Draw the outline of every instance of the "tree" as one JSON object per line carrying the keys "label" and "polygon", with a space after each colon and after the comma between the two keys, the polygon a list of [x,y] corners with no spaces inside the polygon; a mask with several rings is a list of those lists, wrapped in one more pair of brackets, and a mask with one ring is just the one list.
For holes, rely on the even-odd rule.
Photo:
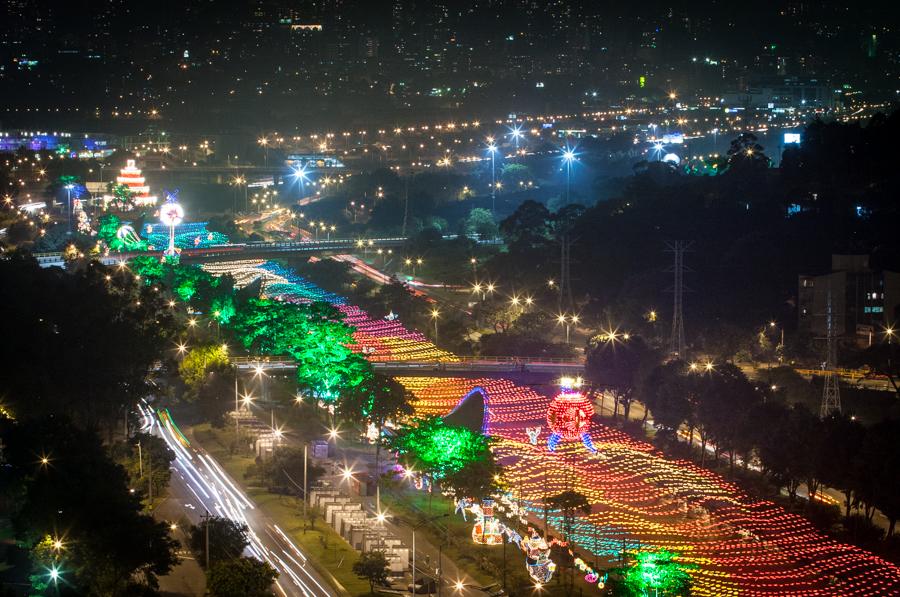
{"label": "tree", "polygon": [[549,509],[561,511],[562,519],[562,523],[565,540],[568,541],[573,528],[575,516],[579,513],[586,515],[591,512],[591,507],[587,497],[582,494],[572,490],[566,490],[559,494],[547,498],[546,505]]}
{"label": "tree", "polygon": [[249,544],[247,525],[227,518],[216,516],[207,517],[198,525],[192,525],[189,532],[189,545],[197,556],[198,561],[205,565],[206,560],[207,528],[208,528],[209,562],[211,567],[216,562],[232,560],[240,557],[244,550]]}
{"label": "tree", "polygon": [[501,222],[499,228],[506,243],[510,246],[510,250],[536,249],[547,244],[550,238],[550,226],[551,216],[545,205],[529,199],[522,202],[510,216]]}
{"label": "tree", "polygon": [[189,390],[190,395],[197,396],[200,388],[207,379],[210,372],[214,370],[221,370],[229,367],[230,363],[227,348],[222,345],[202,345],[190,349],[184,357],[178,367],[179,373]]}
{"label": "tree", "polygon": [[113,448],[113,458],[125,467],[129,477],[131,487],[143,495],[148,494],[148,483],[152,483],[154,496],[160,496],[168,485],[171,478],[171,464],[175,459],[176,455],[168,446],[162,438],[145,433],[138,433],[125,442],[121,442]]}
{"label": "tree", "polygon": [[0,334],[17,340],[0,346],[0,391],[21,418],[67,412],[76,424],[89,428],[104,428],[110,434],[119,431],[126,408],[149,393],[148,376],[174,335],[174,314],[157,291],[142,284],[124,270],[107,268],[94,262],[68,272],[56,268],[42,269],[30,257],[10,256],[0,263],[0,300],[7,312],[16,314],[0,320]]}
{"label": "tree", "polygon": [[533,178],[531,170],[528,166],[516,163],[510,163],[503,166],[500,176],[502,183],[513,191],[518,190],[522,190],[516,188],[521,182],[523,186]]}
{"label": "tree", "polygon": [[486,460],[490,453],[490,439],[483,434],[462,426],[447,425],[441,417],[430,417],[412,421],[410,426],[402,428],[387,442],[390,448],[399,453],[400,461],[409,467],[428,473],[434,478],[440,479],[463,468],[467,463]]}
{"label": "tree", "polygon": [[696,380],[685,376],[688,366],[682,361],[675,360],[656,367],[646,376],[641,379],[638,385],[637,392],[638,397],[653,414],[655,426],[677,441],[678,437],[677,431],[683,423],[688,422],[692,417],[692,405],[689,398],[692,392],[690,386]]}
{"label": "tree", "polygon": [[657,363],[657,356],[640,337],[633,336],[626,340],[621,340],[601,333],[590,340],[585,370],[586,376],[597,387],[608,388],[614,399],[614,417],[617,412],[618,404],[622,404],[624,417],[627,422],[631,405],[640,376],[648,374],[651,367]]}
{"label": "tree", "polygon": [[[796,498],[797,491],[801,482],[815,478],[816,462],[818,454],[811,439],[822,436],[821,424],[818,418],[801,406],[787,408],[769,403],[764,405],[768,424],[761,432],[758,447],[759,457],[764,470],[774,484],[779,488],[784,487],[788,493],[789,499],[793,502]],[[811,487],[811,492],[815,493],[815,487]]]}
{"label": "tree", "polygon": [[207,592],[213,597],[264,597],[272,594],[271,587],[278,577],[278,573],[270,564],[253,558],[239,557],[231,559],[219,561],[211,565],[207,573]]}
{"label": "tree", "polygon": [[764,154],[764,149],[758,142],[758,138],[753,134],[745,131],[732,141],[728,152],[727,150],[729,173],[739,172],[756,171],[769,167],[769,158]]}
{"label": "tree", "polygon": [[844,518],[849,519],[861,466],[860,459],[867,431],[859,422],[844,414],[833,413],[823,420],[822,440],[819,461],[825,463],[822,467],[822,482],[831,487],[838,489],[844,493]]}
{"label": "tree", "polygon": [[245,347],[260,354],[289,355],[296,361],[298,383],[315,398],[327,402],[335,402],[342,391],[352,389],[371,375],[371,367],[365,359],[350,348],[355,342],[352,335],[353,329],[342,321],[343,315],[332,305],[322,302],[300,305],[284,303],[263,299],[251,299],[235,313],[230,326]]}
{"label": "tree", "polygon": [[[6,427],[3,438],[8,480],[16,489],[18,509],[12,517],[16,537],[23,545],[36,547],[35,555],[40,559],[40,545],[48,536],[62,540],[56,557],[66,583],[78,594],[121,596],[135,594],[140,586],[153,587],[157,576],[166,574],[177,562],[176,554],[177,542],[170,536],[167,524],[143,513],[139,497],[129,492],[127,475],[124,469],[110,459],[95,432],[79,429],[63,413],[50,418],[21,421]],[[45,459],[35,464],[35,454]]]}
{"label": "tree", "polygon": [[134,208],[133,198],[135,194],[126,184],[118,184],[112,181],[107,184],[107,190],[112,196],[110,203],[112,208],[124,211]]}
{"label": "tree", "polygon": [[501,489],[503,471],[494,458],[493,453],[489,452],[484,459],[467,462],[458,470],[445,475],[442,480],[442,486],[452,488],[456,500],[463,498],[473,498],[478,499],[495,494]]}
{"label": "tree", "polygon": [[489,210],[482,208],[473,208],[468,215],[466,222],[466,231],[467,235],[477,235],[484,240],[497,236],[498,228],[493,216]]}
{"label": "tree", "polygon": [[388,562],[384,552],[380,551],[361,552],[359,559],[352,565],[352,572],[360,578],[368,581],[370,586],[370,593],[374,594],[376,584],[381,585],[386,583],[389,571],[388,566]]}
{"label": "tree", "polygon": [[696,566],[677,562],[674,554],[665,550],[656,552],[638,552],[635,556],[634,563],[627,568],[614,570],[624,578],[614,594],[626,597],[644,597],[651,594],[655,596],[688,597],[691,593],[692,581],[688,571]]}
{"label": "tree", "polygon": [[376,453],[376,474],[381,475],[379,466],[383,429],[388,420],[398,421],[402,417],[411,415],[413,411],[411,403],[413,397],[411,392],[393,378],[376,371],[373,375],[342,395],[338,402],[338,412],[343,418],[358,423],[371,423],[378,433],[375,441]]}

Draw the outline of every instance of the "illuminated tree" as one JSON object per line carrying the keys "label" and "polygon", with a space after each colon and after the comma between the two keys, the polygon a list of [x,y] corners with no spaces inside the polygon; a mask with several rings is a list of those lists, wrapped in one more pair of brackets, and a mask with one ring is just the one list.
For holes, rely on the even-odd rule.
{"label": "illuminated tree", "polygon": [[296,361],[298,384],[315,398],[328,402],[334,402],[342,391],[354,388],[371,375],[371,367],[365,359],[351,350],[353,328],[343,323],[341,313],[328,303],[316,303],[299,305],[262,299],[251,299],[236,311],[229,325],[245,347],[258,354],[289,355]]}
{"label": "illuminated tree", "polygon": [[568,490],[558,494],[547,498],[546,503],[548,508],[552,510],[559,510],[562,516],[563,530],[567,542],[571,533],[576,513],[589,514],[591,510],[591,507],[587,497],[580,493],[572,490]]}
{"label": "illuminated tree", "polygon": [[107,186],[107,190],[112,194],[112,198],[110,204],[113,208],[121,210],[127,210],[133,208],[133,198],[135,194],[127,185],[110,182]]}
{"label": "illuminated tree", "polygon": [[226,347],[220,345],[207,345],[193,348],[187,353],[179,365],[179,372],[184,382],[192,392],[196,393],[200,386],[205,382],[210,371],[216,369],[222,369],[228,367],[230,363]]}
{"label": "illuminated tree", "polygon": [[326,303],[314,303],[303,308],[307,318],[307,328],[303,343],[293,346],[288,352],[297,362],[297,375],[299,383],[316,397],[326,402],[335,402],[341,392],[354,388],[371,376],[371,365],[360,355],[349,349],[355,342],[352,335],[353,328],[341,322],[343,316],[336,308]]}
{"label": "illuminated tree", "polygon": [[388,441],[389,446],[400,455],[400,460],[405,466],[428,473],[434,478],[439,479],[460,470],[468,463],[487,460],[490,456],[490,439],[481,433],[473,431],[466,427],[447,425],[441,417],[430,417],[414,421],[412,426],[402,429]]}
{"label": "illuminated tree", "polygon": [[690,595],[692,583],[688,570],[693,569],[693,565],[677,562],[673,553],[663,550],[656,552],[640,552],[635,555],[635,561],[631,566],[615,571],[622,575],[623,580],[615,594],[625,596],[634,597],[665,596],[678,597]]}

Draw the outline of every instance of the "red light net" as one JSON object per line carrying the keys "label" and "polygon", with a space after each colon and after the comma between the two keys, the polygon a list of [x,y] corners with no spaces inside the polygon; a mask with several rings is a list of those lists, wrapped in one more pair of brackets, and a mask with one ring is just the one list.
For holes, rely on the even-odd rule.
{"label": "red light net", "polygon": [[[485,389],[488,433],[496,439],[495,450],[506,470],[512,493],[534,504],[572,487],[590,498],[592,513],[579,519],[583,534],[574,541],[590,552],[593,545],[625,542],[645,549],[664,548],[679,554],[681,560],[698,565],[691,573],[695,583],[692,594],[708,596],[841,595],[900,595],[900,568],[862,549],[827,538],[802,517],[788,513],[771,502],[753,498],[720,476],[688,462],[668,459],[652,446],[593,421],[586,428],[602,458],[590,456],[578,442],[562,442],[556,452],[549,452],[542,440],[532,445],[525,428],[545,425],[548,409],[562,408],[562,420],[571,421],[566,407],[553,407],[551,399],[505,379],[399,378],[416,396],[416,416],[446,414],[475,386]],[[572,433],[583,427],[580,422],[559,428]],[[539,436],[544,440],[555,430],[543,428]]]}

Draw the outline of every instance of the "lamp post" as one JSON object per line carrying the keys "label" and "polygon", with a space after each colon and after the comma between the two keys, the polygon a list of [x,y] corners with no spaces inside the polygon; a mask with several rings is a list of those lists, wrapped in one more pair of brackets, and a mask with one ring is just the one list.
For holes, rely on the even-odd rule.
{"label": "lamp post", "polygon": [[431,310],[431,317],[434,323],[435,341],[439,340],[438,339],[438,319],[441,313],[436,309]]}
{"label": "lamp post", "polygon": [[568,205],[570,198],[570,182],[572,163],[576,158],[575,154],[573,150],[567,147],[563,154],[563,158],[566,164],[567,171],[566,182],[567,180],[566,189],[566,200],[565,204]]}
{"label": "lamp post", "polygon": [[66,184],[64,188],[66,189],[67,195],[67,210],[68,226],[68,230],[67,234],[70,235],[72,234],[72,215],[71,196],[71,192],[74,187],[74,184]]}
{"label": "lamp post", "polygon": [[[446,513],[430,517],[413,526],[412,531],[412,593],[415,594],[416,590],[416,531],[425,524],[428,524],[438,519],[447,517],[450,515]],[[439,586],[441,584],[439,578]]]}
{"label": "lamp post", "polygon": [[491,213],[494,214],[495,212],[496,183],[495,176],[495,156],[497,149],[492,137],[488,137],[488,150],[491,156],[491,169],[492,173],[491,194],[492,206]]}

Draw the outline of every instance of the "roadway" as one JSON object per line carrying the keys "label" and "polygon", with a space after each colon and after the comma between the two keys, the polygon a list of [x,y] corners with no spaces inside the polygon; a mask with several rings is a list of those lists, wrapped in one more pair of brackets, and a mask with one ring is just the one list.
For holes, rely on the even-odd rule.
{"label": "roadway", "polygon": [[328,597],[335,594],[335,590],[307,563],[307,557],[273,521],[263,514],[216,461],[198,446],[187,440],[167,414],[157,417],[147,405],[139,405],[143,418],[143,430],[161,437],[177,456],[172,466],[173,474],[170,482],[168,499],[179,505],[185,519],[196,525],[205,513],[229,518],[248,525],[250,543],[244,554],[270,563],[280,574],[275,586],[279,594],[285,597]]}

